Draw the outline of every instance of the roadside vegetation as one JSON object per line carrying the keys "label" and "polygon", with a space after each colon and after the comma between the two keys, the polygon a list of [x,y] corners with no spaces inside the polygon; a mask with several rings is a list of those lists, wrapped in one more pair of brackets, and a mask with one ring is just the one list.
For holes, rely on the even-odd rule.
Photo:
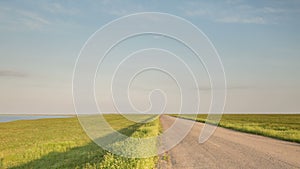
{"label": "roadside vegetation", "polygon": [[[12,169],[27,168],[81,168],[92,169],[96,168],[119,169],[135,168],[139,169],[155,168],[159,157],[143,158],[127,158],[115,155],[112,154],[102,149],[97,145],[85,134],[76,117],[71,118],[51,119],[27,120],[23,120],[11,122],[0,123],[0,130],[1,134],[0,139],[0,168],[14,168]],[[119,115],[105,115],[106,119],[114,129],[119,131],[123,134],[130,136],[141,138],[159,135],[160,128],[158,118],[152,121],[144,124],[140,124],[130,121]]]}
{"label": "roadside vegetation", "polygon": [[[283,140],[289,141],[296,142],[300,143],[300,114],[223,114],[220,122],[218,126],[235,130],[250,133],[266,136]],[[202,122],[206,122],[207,114],[198,114],[196,121]],[[191,115],[179,115],[183,118],[191,119]],[[207,121],[212,124],[217,124],[212,121]],[[178,116],[177,114],[172,116]]]}

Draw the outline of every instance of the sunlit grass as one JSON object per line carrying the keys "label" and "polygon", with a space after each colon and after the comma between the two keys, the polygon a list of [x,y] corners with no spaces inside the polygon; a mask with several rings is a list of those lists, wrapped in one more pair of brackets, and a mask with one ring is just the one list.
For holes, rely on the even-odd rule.
{"label": "sunlit grass", "polygon": [[[143,158],[127,158],[114,155],[102,149],[92,141],[90,139],[83,131],[76,117],[72,118],[52,119],[26,120],[4,123],[0,123],[0,130],[1,134],[0,141],[0,168],[125,168],[155,168],[158,158],[159,157]],[[159,120],[157,119],[151,122],[140,125],[126,119],[119,115],[106,115],[105,117],[114,129],[120,131],[127,136],[144,137],[156,136],[159,132]]]}

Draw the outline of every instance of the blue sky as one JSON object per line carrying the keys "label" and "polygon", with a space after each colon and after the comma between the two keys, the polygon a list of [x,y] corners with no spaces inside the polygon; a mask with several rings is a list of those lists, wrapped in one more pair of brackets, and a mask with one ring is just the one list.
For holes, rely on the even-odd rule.
{"label": "blue sky", "polygon": [[72,101],[72,75],[75,62],[79,51],[89,36],[106,23],[125,15],[138,12],[165,12],[185,18],[201,29],[212,42],[220,54],[225,70],[228,86],[228,95],[226,107],[226,112],[299,112],[300,86],[300,2],[296,0],[250,1],[237,0],[217,1],[125,1],[118,0],[87,1],[0,1],[0,91],[0,113],[67,113],[74,112]]}

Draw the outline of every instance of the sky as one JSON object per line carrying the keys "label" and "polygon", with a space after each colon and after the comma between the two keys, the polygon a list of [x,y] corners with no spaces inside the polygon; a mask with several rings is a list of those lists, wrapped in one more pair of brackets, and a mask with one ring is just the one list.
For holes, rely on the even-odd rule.
{"label": "sky", "polygon": [[[159,12],[172,14],[185,19],[197,26],[210,40],[218,52],[223,64],[227,83],[227,97],[225,107],[225,112],[247,113],[260,112],[268,113],[281,112],[300,112],[300,19],[300,2],[296,0],[249,1],[239,0],[211,1],[125,1],[118,0],[82,1],[30,1],[0,1],[0,113],[18,113],[45,113],[50,114],[75,113],[72,95],[72,77],[75,64],[80,50],[91,35],[100,28],[113,20],[123,16],[139,12]],[[132,93],[133,99],[139,109],[147,109],[149,102],[145,97],[150,90],[158,87],[167,90],[170,111],[178,107],[178,88],[169,87],[174,81],[158,72],[145,72],[147,78],[139,77],[134,85]],[[110,58],[117,58],[127,51],[141,48],[154,44],[158,47],[181,49],[172,40],[154,36],[145,36],[130,40],[119,47],[119,51],[112,52]],[[196,90],[201,90],[203,111],[207,111],[210,97],[208,80],[202,65],[194,65],[199,77],[203,77],[201,84]],[[96,97],[105,103],[106,96],[102,84],[113,74],[103,71],[97,79]],[[186,52],[179,52],[180,56],[188,63],[193,64],[193,60],[189,60]],[[169,61],[165,58],[157,61],[177,66],[175,62]],[[106,65],[117,63],[117,59],[111,59],[107,58]],[[146,56],[136,64],[141,64],[147,60]],[[163,57],[164,53],[155,55]]]}

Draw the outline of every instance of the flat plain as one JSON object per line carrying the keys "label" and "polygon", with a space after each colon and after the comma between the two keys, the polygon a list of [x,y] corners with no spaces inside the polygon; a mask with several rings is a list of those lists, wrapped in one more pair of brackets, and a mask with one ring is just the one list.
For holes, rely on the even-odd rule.
{"label": "flat plain", "polygon": [[[127,158],[111,154],[109,152],[102,149],[97,145],[85,134],[76,117],[70,118],[45,119],[31,120],[21,120],[17,121],[0,123],[0,168],[10,168],[14,169],[23,168],[78,168],[140,168],[155,168],[157,163],[158,157],[142,158]],[[159,133],[159,123],[158,118],[152,121],[147,123],[140,124],[130,121],[119,115],[105,115],[105,118],[114,129],[125,135],[141,138],[145,137],[154,136]]]}
{"label": "flat plain", "polygon": [[[115,155],[101,148],[88,137],[76,117],[46,119],[22,120],[0,123],[0,168],[10,168],[14,169],[25,168],[118,168],[135,168],[140,169],[149,168],[164,168],[168,167],[177,168],[244,168],[259,167],[270,168],[297,168],[300,164],[296,161],[299,155],[300,129],[300,114],[224,114],[213,137],[203,144],[198,143],[198,137],[208,115],[197,115],[196,121],[198,121],[185,139],[163,156],[156,156],[148,158],[127,158]],[[112,128],[125,135],[140,138],[156,136],[171,125],[176,118],[165,115],[148,122],[142,123],[137,123],[129,120],[119,115],[104,115],[105,118]],[[180,115],[181,120],[190,121],[190,115]],[[142,119],[149,119],[149,116],[146,117],[138,116]],[[156,150],[152,144],[148,146],[152,148]],[[214,124],[213,120],[207,122]],[[161,165],[161,162],[171,164],[167,164]],[[144,151],[137,148],[136,151]],[[243,131],[237,132],[232,130]],[[273,137],[268,138],[263,136]]]}

